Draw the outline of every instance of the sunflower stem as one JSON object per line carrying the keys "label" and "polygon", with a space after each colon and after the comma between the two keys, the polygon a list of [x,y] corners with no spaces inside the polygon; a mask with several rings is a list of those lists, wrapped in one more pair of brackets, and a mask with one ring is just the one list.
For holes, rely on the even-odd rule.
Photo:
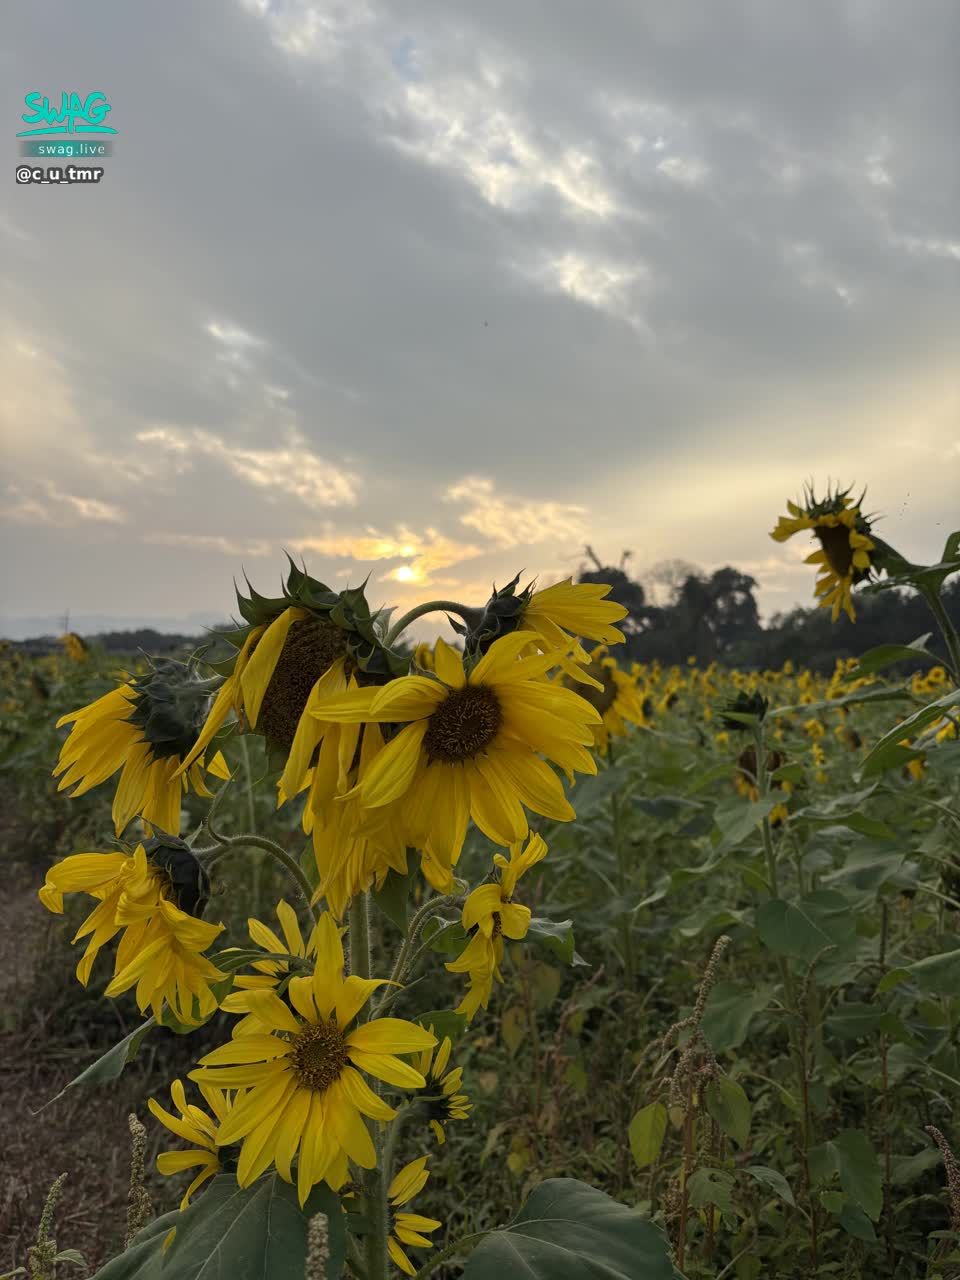
{"label": "sunflower stem", "polygon": [[[420,908],[411,921],[390,977],[390,984],[401,984],[419,951],[414,951],[423,928],[430,917],[448,906],[452,906],[458,903],[459,899],[453,895],[433,897]],[[374,1016],[379,1015],[381,1008],[392,1001],[399,993],[395,990],[385,992],[374,1007]]]}
{"label": "sunflower stem", "polygon": [[428,613],[440,611],[457,614],[470,626],[480,619],[480,611],[454,601],[440,599],[426,602],[416,606],[403,615],[389,630],[384,641],[385,647],[390,648],[399,636],[412,622]]}
{"label": "sunflower stem", "polygon": [[950,672],[955,685],[960,686],[960,637],[943,604],[938,589],[920,587],[921,591],[938,624],[950,657]]}
{"label": "sunflower stem", "polygon": [[[370,1231],[364,1238],[365,1272],[367,1280],[386,1280],[388,1263],[387,1244],[388,1207],[387,1203],[384,1155],[379,1134],[374,1131],[373,1138],[378,1164],[372,1169],[362,1171],[362,1185],[367,1204]],[[371,975],[369,893],[356,894],[350,905],[348,934],[351,974],[367,980]]]}
{"label": "sunflower stem", "polygon": [[415,1275],[413,1280],[426,1280],[436,1269],[441,1263],[460,1252],[467,1243],[475,1240],[479,1241],[490,1233],[492,1229],[468,1234],[452,1242],[428,1259]]}
{"label": "sunflower stem", "polygon": [[270,855],[285,868],[297,884],[303,897],[312,922],[316,924],[316,918],[311,903],[313,892],[312,886],[295,858],[281,846],[268,838],[254,833],[247,833],[234,836],[222,836],[207,825],[211,835],[217,842],[212,851],[217,858],[230,851],[244,847],[254,848]]}

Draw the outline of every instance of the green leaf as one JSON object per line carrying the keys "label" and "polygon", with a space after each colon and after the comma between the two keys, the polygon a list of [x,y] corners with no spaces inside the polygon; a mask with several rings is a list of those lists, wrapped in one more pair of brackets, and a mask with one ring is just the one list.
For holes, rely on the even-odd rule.
{"label": "green leaf", "polygon": [[638,1169],[642,1169],[653,1163],[659,1155],[667,1129],[668,1118],[666,1106],[659,1102],[653,1102],[644,1107],[634,1115],[629,1125],[628,1134],[630,1148]]}
{"label": "green leaf", "polygon": [[865,1038],[877,1030],[884,1016],[883,1009],[875,1005],[856,1002],[849,1002],[837,1006],[826,1020],[825,1025],[828,1034],[841,1039],[852,1039]]}
{"label": "green leaf", "polygon": [[439,1041],[446,1037],[455,1042],[463,1033],[467,1025],[466,1017],[451,1010],[434,1010],[416,1016],[416,1021],[425,1028],[432,1028]]}
{"label": "green leaf", "polygon": [[793,1193],[787,1180],[779,1171],[762,1165],[751,1165],[744,1168],[744,1172],[762,1185],[766,1186],[787,1203],[795,1207],[796,1202]]}
{"label": "green leaf", "polygon": [[940,719],[946,709],[960,705],[960,689],[951,692],[921,708],[898,724],[880,739],[867,755],[860,770],[861,777],[869,777],[882,772],[897,763],[899,745],[903,739],[916,736],[919,731]]}
{"label": "green leaf", "polygon": [[891,1184],[895,1186],[905,1185],[916,1180],[932,1168],[937,1167],[941,1164],[942,1158],[937,1148],[932,1145],[910,1156],[896,1156],[892,1157],[891,1176]]}
{"label": "green leaf", "polygon": [[691,1205],[700,1208],[712,1205],[731,1216],[735,1215],[732,1193],[734,1185],[733,1175],[722,1170],[701,1166],[690,1178],[687,1183]]}
{"label": "green leaf", "polygon": [[503,1013],[501,1021],[501,1035],[511,1056],[514,1056],[527,1035],[527,1025],[523,1010],[517,1006],[512,1006]]}
{"label": "green leaf", "polygon": [[841,1186],[848,1199],[861,1208],[871,1220],[876,1221],[882,1209],[883,1199],[881,1170],[876,1154],[866,1134],[859,1129],[845,1129],[826,1145],[833,1150]]}
{"label": "green leaf", "polygon": [[77,1086],[98,1085],[109,1082],[119,1077],[128,1063],[135,1057],[146,1034],[156,1023],[155,1017],[151,1016],[131,1033],[115,1045],[72,1080],[58,1093],[33,1114],[37,1115],[62,1097],[69,1090]]}
{"label": "green leaf", "polygon": [[758,830],[763,820],[782,799],[779,795],[771,793],[755,802],[744,805],[739,805],[732,811],[723,814],[717,813],[717,821],[721,831],[722,838],[713,851],[714,856],[736,849]]}
{"label": "green leaf", "polygon": [[807,716],[821,710],[868,703],[910,700],[913,695],[907,690],[882,686],[880,687],[869,687],[844,696],[813,703],[779,707],[768,713],[768,718],[783,717],[800,714]]}
{"label": "green leaf", "polygon": [[742,1087],[730,1077],[723,1076],[708,1083],[705,1093],[706,1109],[722,1130],[740,1146],[745,1146],[749,1138],[751,1115],[750,1103]]}
{"label": "green leaf", "polygon": [[768,1006],[773,992],[773,986],[742,987],[730,982],[720,982],[712,990],[707,1002],[702,1023],[702,1028],[705,1038],[716,1055],[741,1046],[748,1034],[751,1020]]}
{"label": "green leaf", "polygon": [[926,658],[933,662],[938,662],[936,655],[929,652],[926,647],[933,633],[926,633],[917,639],[905,645],[895,644],[886,644],[875,647],[861,656],[858,666],[850,673],[848,678],[853,679],[868,675],[901,661],[915,660],[919,657]]}
{"label": "green leaf", "polygon": [[408,924],[408,909],[411,888],[414,877],[413,859],[409,859],[411,865],[406,874],[401,874],[393,869],[389,870],[381,886],[373,890],[372,897],[377,907],[406,936]]}
{"label": "green leaf", "polygon": [[[885,976],[878,985],[879,991],[895,975],[906,974],[914,981],[922,991],[951,996],[957,992],[960,981],[960,949],[929,956],[893,971]],[[897,984],[889,982],[889,987]]]}
{"label": "green leaf", "polygon": [[438,916],[431,916],[423,927],[421,937],[432,951],[447,954],[458,954],[462,952],[468,940],[468,936],[462,927],[459,918],[448,919]]}
{"label": "green leaf", "polygon": [[877,1239],[873,1226],[869,1218],[860,1207],[846,1202],[838,1216],[838,1221],[841,1227],[850,1235],[857,1239],[871,1243],[875,1243]]}
{"label": "green leaf", "polygon": [[[307,1229],[310,1218],[321,1212],[328,1217],[329,1260],[326,1269],[328,1280],[341,1276],[345,1258],[346,1238],[339,1198],[325,1186],[315,1187],[302,1211],[298,1204],[296,1189],[272,1174],[241,1190],[233,1175],[219,1175],[182,1214],[165,1215],[166,1230],[151,1222],[130,1247],[98,1272],[94,1280],[178,1280],[217,1280],[224,1275],[233,1280],[275,1280],[279,1277],[303,1277],[307,1252]],[[176,1225],[176,1234],[165,1256],[161,1244],[168,1228]]]}
{"label": "green leaf", "polygon": [[776,954],[793,956],[809,964],[826,948],[854,941],[857,924],[850,911],[849,902],[843,894],[832,890],[818,890],[793,903],[780,899],[770,899],[762,904],[756,914],[757,929],[763,943]]}
{"label": "green leaf", "polygon": [[623,791],[629,782],[629,776],[618,764],[601,769],[596,775],[590,775],[577,781],[576,786],[570,790],[569,798],[577,813],[578,819],[582,819],[607,801],[618,792]]}
{"label": "green leaf", "polygon": [[56,1253],[55,1262],[59,1264],[64,1262],[79,1266],[86,1267],[87,1263],[82,1253],[74,1249],[65,1249]]}
{"label": "green leaf", "polygon": [[528,927],[527,938],[531,939],[555,955],[567,966],[589,966],[587,962],[576,952],[574,945],[573,925],[571,920],[556,922],[541,917],[532,917]]}
{"label": "green leaf", "polygon": [[519,1213],[507,1227],[487,1235],[469,1258],[461,1280],[504,1280],[505,1276],[526,1280],[676,1280],[667,1240],[661,1230],[636,1210],[616,1202],[606,1194],[573,1178],[549,1179],[535,1188]]}

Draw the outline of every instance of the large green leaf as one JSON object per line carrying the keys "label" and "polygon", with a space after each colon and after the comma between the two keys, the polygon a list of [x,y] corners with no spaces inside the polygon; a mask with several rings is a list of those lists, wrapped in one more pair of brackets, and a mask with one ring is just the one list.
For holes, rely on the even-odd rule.
{"label": "large green leaf", "polygon": [[812,962],[825,948],[839,946],[853,941],[857,929],[847,896],[833,890],[817,890],[794,903],[779,899],[771,899],[761,905],[756,914],[757,929],[764,944],[774,953],[795,957],[806,963]]}
{"label": "large green leaf", "polygon": [[933,634],[928,632],[908,644],[886,644],[875,647],[861,656],[858,666],[850,674],[851,679],[858,678],[875,672],[901,661],[915,661],[919,658],[936,662],[940,660],[925,647]]}
{"label": "large green leaf", "polygon": [[667,1109],[662,1102],[656,1101],[649,1104],[636,1113],[630,1123],[628,1131],[629,1145],[638,1169],[643,1169],[655,1161],[659,1155],[667,1129],[668,1119]]}
{"label": "large green leaf", "polygon": [[472,1253],[463,1272],[463,1280],[568,1280],[677,1280],[666,1240],[661,1230],[639,1212],[615,1201],[603,1192],[574,1179],[549,1179],[536,1187],[515,1219],[507,1227],[489,1234]]}
{"label": "large green leaf", "polygon": [[[128,1249],[99,1270],[93,1280],[159,1280],[215,1280],[277,1280],[303,1276],[307,1252],[308,1220],[321,1212],[328,1217],[329,1260],[326,1271],[327,1280],[334,1280],[341,1275],[345,1256],[346,1238],[339,1198],[325,1186],[315,1187],[302,1211],[298,1205],[296,1189],[272,1174],[241,1190],[233,1175],[219,1175],[183,1213],[169,1215],[147,1226]],[[177,1232],[165,1255],[161,1252],[163,1240],[171,1225]]]}
{"label": "large green leaf", "polygon": [[898,749],[903,739],[913,737],[920,731],[941,718],[945,711],[960,704],[960,690],[955,690],[923,707],[898,724],[880,739],[867,755],[861,768],[861,776],[865,778],[877,774],[898,763],[902,754]]}
{"label": "large green leaf", "polygon": [[831,1149],[835,1158],[841,1186],[848,1200],[859,1207],[873,1221],[878,1220],[883,1204],[882,1179],[879,1161],[867,1135],[860,1129],[845,1129],[826,1145]]}
{"label": "large green leaf", "polygon": [[717,984],[711,992],[706,1005],[702,1025],[704,1036],[716,1055],[738,1047],[743,1043],[747,1036],[752,1018],[768,1006],[774,989],[772,985],[759,985],[747,988],[726,981]]}

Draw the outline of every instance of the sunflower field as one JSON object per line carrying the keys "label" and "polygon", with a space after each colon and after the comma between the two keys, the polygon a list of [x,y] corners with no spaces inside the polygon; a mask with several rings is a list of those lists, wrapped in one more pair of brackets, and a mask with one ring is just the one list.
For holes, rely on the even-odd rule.
{"label": "sunflower field", "polygon": [[[216,643],[175,659],[133,656],[123,672],[76,635],[52,658],[0,653],[5,869],[30,881],[4,920],[4,972],[27,959],[27,980],[7,983],[3,1063],[16,1124],[4,1143],[5,1279],[94,1274],[101,1280],[433,1277],[437,1280],[751,1280],[824,1276],[960,1277],[960,1170],[953,1152],[960,1073],[960,638],[941,591],[960,566],[960,531],[931,565],[911,564],[881,539],[849,490],[790,504],[771,537],[812,536],[819,605],[854,619],[861,592],[914,591],[929,605],[930,634],[874,648],[823,676],[801,668],[742,671],[688,659],[642,665],[617,658],[626,609],[598,582],[508,583],[483,602],[427,601],[400,617],[370,608],[363,587],[334,591],[291,562],[279,595],[239,594],[237,622]],[[412,644],[407,628],[445,615],[455,637]],[[43,1150],[43,1185],[26,1188],[19,1158]]]}

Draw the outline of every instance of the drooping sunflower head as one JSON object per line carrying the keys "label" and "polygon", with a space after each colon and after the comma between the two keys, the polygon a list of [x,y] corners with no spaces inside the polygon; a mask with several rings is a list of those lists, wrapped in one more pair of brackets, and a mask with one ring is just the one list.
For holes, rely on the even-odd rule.
{"label": "drooping sunflower head", "polygon": [[516,630],[529,631],[533,643],[542,650],[570,647],[576,660],[584,664],[590,659],[577,641],[587,639],[608,643],[622,643],[624,634],[611,624],[626,617],[628,610],[623,606],[605,598],[612,588],[607,584],[574,583],[569,579],[535,591],[535,579],[518,591],[519,573],[508,584],[499,589],[495,586],[478,619],[459,631],[465,636],[465,648],[469,654],[483,654],[495,640]]}
{"label": "drooping sunflower head", "polygon": [[210,879],[205,869],[187,844],[179,838],[159,832],[153,837],[142,842],[149,863],[159,877],[162,895],[187,914],[197,917],[202,915],[210,895]]}
{"label": "drooping sunflower head", "polygon": [[247,730],[262,734],[273,753],[285,759],[292,747],[310,696],[320,679],[333,673],[360,686],[382,684],[408,670],[409,660],[385,647],[386,617],[383,611],[371,612],[362,587],[335,592],[291,563],[280,597],[265,598],[248,585],[248,595],[236,593],[242,623],[221,637],[238,649],[233,658],[215,668],[227,677],[194,751],[223,724],[232,708]]}
{"label": "drooping sunflower head", "polygon": [[72,787],[76,797],[123,769],[112,806],[115,828],[118,836],[135,815],[164,832],[179,832],[182,793],[189,788],[206,797],[210,797],[202,776],[204,768],[220,777],[229,776],[220,754],[201,760],[206,744],[197,749],[196,740],[210,701],[210,685],[200,677],[195,659],[185,663],[161,658],[90,704],[60,717],[56,726],[72,725],[54,770],[60,791]]}
{"label": "drooping sunflower head", "polygon": [[130,676],[128,696],[131,708],[125,719],[139,731],[139,738],[148,745],[152,760],[164,760],[175,756],[183,758],[192,747],[203,721],[210,696],[209,685],[201,678],[195,661],[185,663],[169,658],[152,659],[146,672]]}
{"label": "drooping sunflower head", "polygon": [[852,587],[870,578],[876,566],[878,544],[871,536],[873,520],[861,511],[865,491],[858,500],[851,498],[851,489],[828,491],[822,500],[817,499],[812,488],[807,486],[802,503],[787,502],[789,515],[781,516],[770,536],[778,542],[786,541],[796,533],[809,529],[819,543],[819,548],[806,558],[806,562],[817,565],[819,576],[815,590],[820,606],[831,608],[834,622],[842,608],[853,621],[855,616],[852,600]]}
{"label": "drooping sunflower head", "polygon": [[756,690],[750,694],[741,688],[736,697],[724,705],[720,719],[721,724],[725,730],[735,732],[748,732],[751,724],[735,718],[741,715],[753,716],[762,723],[769,705],[768,699]]}

